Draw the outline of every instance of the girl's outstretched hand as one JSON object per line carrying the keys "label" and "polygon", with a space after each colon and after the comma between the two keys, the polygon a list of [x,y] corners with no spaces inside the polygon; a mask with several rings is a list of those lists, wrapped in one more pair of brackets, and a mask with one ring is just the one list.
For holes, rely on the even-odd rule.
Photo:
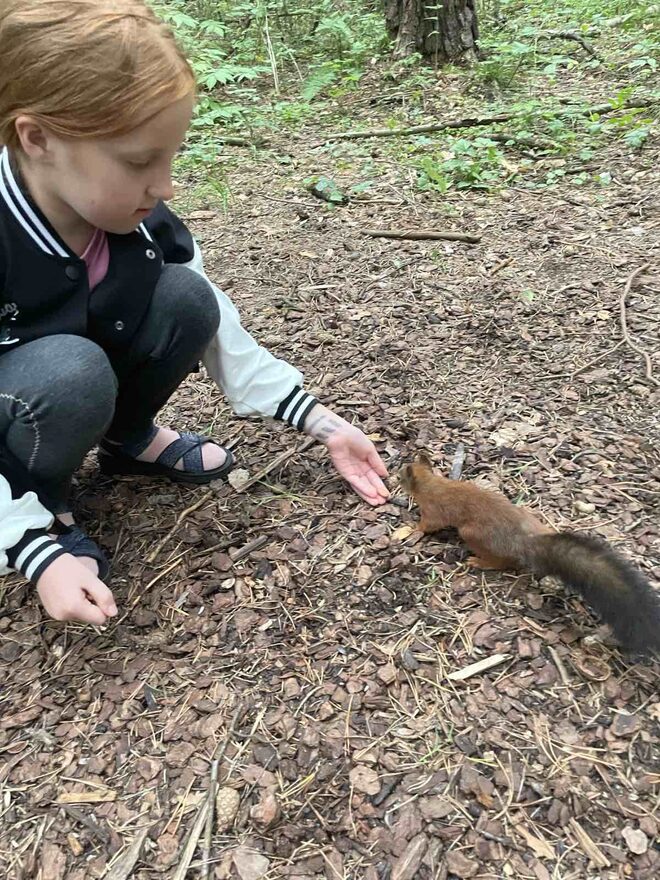
{"label": "girl's outstretched hand", "polygon": [[387,477],[387,470],[374,445],[361,430],[335,415],[321,404],[317,404],[308,415],[305,424],[305,432],[324,443],[327,447],[334,465],[338,472],[364,500],[375,506],[385,503],[391,495],[381,478]]}
{"label": "girl's outstretched hand", "polygon": [[50,564],[37,581],[37,591],[46,611],[52,618],[62,621],[76,621],[98,625],[106,623],[107,619],[117,614],[117,609],[112,593],[104,583],[72,555],[67,553],[59,557]]}

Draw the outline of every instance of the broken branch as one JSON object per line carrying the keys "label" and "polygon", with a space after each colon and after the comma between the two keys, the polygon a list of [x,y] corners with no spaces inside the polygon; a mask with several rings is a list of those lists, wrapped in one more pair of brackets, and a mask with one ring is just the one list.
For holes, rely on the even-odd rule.
{"label": "broken branch", "polygon": [[647,379],[660,387],[660,380],[654,377],[651,359],[648,353],[634,342],[630,336],[627,324],[626,307],[626,301],[636,277],[650,267],[648,263],[639,267],[630,274],[627,280],[622,294],[619,300],[620,318],[620,324],[624,340],[629,347],[644,358],[646,368],[645,373]]}
{"label": "broken branch", "polygon": [[302,452],[309,448],[315,442],[315,438],[309,437],[299,447],[286,450],[280,454],[267,465],[259,471],[245,483],[235,490],[238,493],[243,493],[253,485],[261,480],[271,472],[286,462],[297,453]]}
{"label": "broken branch", "polygon": [[[330,141],[347,140],[372,137],[389,137],[438,132],[450,129],[459,129],[492,125],[521,118],[520,114],[506,113],[485,117],[470,117],[438,123],[432,123],[395,129],[387,128],[348,131],[332,133],[324,140],[316,144],[320,146]],[[653,105],[655,101],[651,99],[645,100],[636,99],[617,106],[610,104],[595,105],[581,109],[574,106],[552,111],[544,111],[544,116],[555,116],[570,115],[574,113],[581,115],[606,114],[625,109],[642,109]]]}
{"label": "broken branch", "polygon": [[394,239],[417,240],[439,240],[460,241],[472,244],[475,244],[481,241],[481,236],[464,233],[449,231],[421,230],[396,230],[374,229],[361,229],[362,234],[368,235],[372,237],[380,237]]}

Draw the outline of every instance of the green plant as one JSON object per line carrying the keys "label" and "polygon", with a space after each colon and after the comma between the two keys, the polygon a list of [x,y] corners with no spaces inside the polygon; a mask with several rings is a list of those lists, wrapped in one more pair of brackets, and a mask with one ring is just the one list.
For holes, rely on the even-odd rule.
{"label": "green plant", "polygon": [[495,142],[485,137],[477,137],[472,140],[465,138],[449,138],[441,154],[422,157],[417,166],[418,175],[417,186],[423,190],[432,190],[442,193],[453,187],[460,188],[487,189],[494,185],[507,171],[504,155]]}

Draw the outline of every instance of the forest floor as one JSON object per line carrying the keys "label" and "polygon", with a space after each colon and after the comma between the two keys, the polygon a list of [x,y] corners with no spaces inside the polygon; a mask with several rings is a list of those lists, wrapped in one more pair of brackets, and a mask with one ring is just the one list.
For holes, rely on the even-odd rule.
{"label": "forest floor", "polygon": [[[209,275],[232,295],[249,330],[267,347],[305,371],[306,387],[372,437],[391,471],[392,502],[378,510],[361,503],[333,473],[326,454],[282,425],[235,418],[206,376],[192,375],[169,405],[164,422],[233,442],[240,466],[253,475],[287,451],[287,460],[243,493],[227,485],[193,489],[132,479],[111,483],[100,478],[91,455],[76,486],[79,518],[113,556],[112,584],[121,616],[104,630],[49,622],[30,588],[12,578],[0,586],[0,873],[8,880],[55,880],[183,878],[177,870],[204,804],[215,754],[227,822],[213,828],[211,877],[382,880],[657,878],[660,772],[658,665],[623,656],[582,602],[555,584],[522,574],[476,573],[464,565],[464,550],[452,534],[419,539],[416,515],[398,487],[396,469],[423,448],[446,473],[459,441],[468,450],[463,476],[497,488],[555,526],[599,533],[657,583],[660,576],[660,345],[660,145],[653,135],[640,150],[613,136],[600,144],[579,187],[570,172],[550,185],[537,185],[558,160],[536,156],[526,176],[487,190],[421,191],[397,154],[401,138],[324,142],[333,130],[387,124],[387,91],[375,71],[356,93],[293,135],[282,129],[262,148],[227,147],[219,154],[233,193],[225,211],[212,197],[187,197],[188,183],[180,178],[179,209],[201,242]],[[557,92],[599,104],[613,94],[615,76],[576,68],[559,77]],[[425,92],[425,119],[462,117],[461,78],[440,76]],[[369,187],[337,208],[315,198],[302,183],[313,174],[327,175],[345,190],[364,179],[365,162],[375,169]],[[363,234],[371,228],[455,230],[481,236],[478,244],[449,241],[394,241]],[[621,335],[621,296],[636,271],[624,310],[632,341],[649,352],[653,376]],[[450,675],[488,657],[499,663],[462,681]],[[187,877],[202,877],[203,833]],[[405,103],[405,85],[391,99]]]}

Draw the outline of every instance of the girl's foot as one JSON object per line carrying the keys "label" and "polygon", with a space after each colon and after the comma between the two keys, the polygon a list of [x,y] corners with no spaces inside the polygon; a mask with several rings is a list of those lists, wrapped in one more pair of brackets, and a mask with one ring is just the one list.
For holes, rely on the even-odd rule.
{"label": "girl's foot", "polygon": [[226,478],[234,465],[234,458],[231,452],[215,444],[207,437],[189,432],[179,432],[153,426],[143,441],[131,444],[118,442],[105,437],[100,443],[99,458],[101,472],[109,476],[132,475],[163,477],[175,482],[201,485]]}
{"label": "girl's foot", "polygon": [[[171,429],[159,427],[153,439],[143,452],[136,457],[137,460],[147,462],[155,462],[159,455],[171,444],[179,438],[178,433]],[[209,441],[201,447],[202,463],[204,470],[211,470],[223,466],[227,460],[227,453],[223,448]],[[173,464],[176,470],[184,470],[183,458]]]}

